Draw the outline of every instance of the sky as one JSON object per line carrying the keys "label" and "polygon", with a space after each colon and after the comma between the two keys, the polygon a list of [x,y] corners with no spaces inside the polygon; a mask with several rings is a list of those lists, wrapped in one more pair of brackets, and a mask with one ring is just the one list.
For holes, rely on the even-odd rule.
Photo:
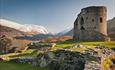
{"label": "sky", "polygon": [[114,16],[115,18],[115,0],[0,0],[0,18],[9,20],[22,24],[35,24],[44,26],[49,32],[55,33],[60,32],[62,31],[73,27],[73,24],[75,20],[76,19],[78,14],[80,13],[81,9],[89,6],[106,6],[108,11],[107,14],[107,20],[112,19]]}

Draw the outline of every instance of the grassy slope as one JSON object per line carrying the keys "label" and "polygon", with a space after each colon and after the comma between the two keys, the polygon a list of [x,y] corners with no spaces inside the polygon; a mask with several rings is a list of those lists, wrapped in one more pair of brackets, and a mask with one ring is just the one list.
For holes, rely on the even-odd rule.
{"label": "grassy slope", "polygon": [[[0,70],[50,70],[47,68],[43,68],[31,65],[32,64],[28,64],[22,63],[24,64],[20,63],[8,62],[8,61],[6,62],[7,61],[1,62],[0,60]],[[13,53],[2,55],[7,58],[9,59],[8,60],[10,59],[9,58],[22,57],[34,57],[38,54],[37,53],[35,49],[29,49],[24,52],[22,53]]]}
{"label": "grassy slope", "polygon": [[1,55],[0,56],[1,57],[3,57],[5,61],[6,60],[7,60],[18,57],[36,57],[38,53],[36,50],[37,49],[29,49],[21,53],[12,53]]}
{"label": "grassy slope", "polygon": [[48,68],[42,68],[35,66],[30,65],[32,64],[23,64],[19,63],[7,62],[0,62],[0,70],[48,70]]}
{"label": "grassy slope", "polygon": [[60,47],[71,46],[75,44],[79,44],[92,45],[102,44],[106,46],[111,48],[115,48],[115,41],[107,42],[80,42],[70,41],[67,41],[63,42],[57,43],[57,47]]}

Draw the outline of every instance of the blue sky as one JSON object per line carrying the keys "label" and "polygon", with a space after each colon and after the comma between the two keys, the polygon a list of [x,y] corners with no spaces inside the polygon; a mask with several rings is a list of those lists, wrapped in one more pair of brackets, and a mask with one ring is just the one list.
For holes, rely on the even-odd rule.
{"label": "blue sky", "polygon": [[76,19],[78,14],[79,14],[81,9],[88,6],[106,6],[108,11],[108,16],[107,14],[108,18],[106,19],[110,19],[114,17],[115,17],[115,0],[0,0],[0,18],[11,20],[22,24],[34,24],[41,25],[47,28],[48,30],[48,31],[56,33],[66,29],[74,27],[73,26],[73,24],[75,20]]}

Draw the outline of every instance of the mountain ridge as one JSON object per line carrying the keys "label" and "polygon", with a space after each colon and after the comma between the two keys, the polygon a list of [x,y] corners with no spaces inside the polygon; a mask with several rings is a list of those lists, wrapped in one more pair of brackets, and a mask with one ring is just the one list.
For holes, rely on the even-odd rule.
{"label": "mountain ridge", "polygon": [[48,34],[49,33],[45,27],[33,24],[21,24],[8,20],[4,19],[0,19],[0,25],[8,27],[13,28],[20,31],[29,33],[34,34]]}
{"label": "mountain ridge", "polygon": [[0,36],[5,35],[11,37],[19,36],[23,36],[27,34],[26,33],[15,29],[13,28],[8,27],[0,25]]}

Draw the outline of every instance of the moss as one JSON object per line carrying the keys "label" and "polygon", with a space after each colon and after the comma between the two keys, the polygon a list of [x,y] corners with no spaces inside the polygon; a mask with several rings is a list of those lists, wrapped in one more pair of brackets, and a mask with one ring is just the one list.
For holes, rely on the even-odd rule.
{"label": "moss", "polygon": [[115,56],[113,55],[109,57],[104,60],[103,63],[104,69],[109,69],[111,65],[115,64],[114,63],[113,60],[115,60]]}

